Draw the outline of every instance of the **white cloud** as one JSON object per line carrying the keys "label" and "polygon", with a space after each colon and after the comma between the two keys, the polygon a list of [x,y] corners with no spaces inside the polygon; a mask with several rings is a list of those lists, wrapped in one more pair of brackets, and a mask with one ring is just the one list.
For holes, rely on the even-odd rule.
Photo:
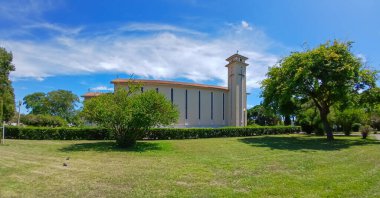
{"label": "white cloud", "polygon": [[[169,25],[155,24],[138,24],[139,28],[135,25],[123,26],[136,29],[143,29],[151,31],[159,30],[154,32],[137,37],[122,33],[113,33],[112,36],[102,34],[82,35],[78,30],[78,35],[72,34],[64,35],[60,34],[46,41],[24,41],[8,39],[0,40],[2,45],[13,52],[16,69],[11,75],[14,80],[22,78],[29,78],[42,79],[50,76],[101,73],[119,73],[134,74],[145,78],[162,79],[168,79],[185,78],[197,82],[216,81],[221,85],[226,85],[227,77],[226,63],[225,59],[238,50],[240,54],[247,56],[250,65],[247,69],[247,84],[249,89],[260,87],[259,82],[264,78],[268,68],[277,62],[278,57],[266,51],[275,43],[266,37],[265,33],[255,28],[251,31],[243,31],[236,32],[234,28],[224,32],[220,36],[214,37],[199,36],[192,34],[180,34],[184,32],[191,32],[191,30]],[[54,28],[59,30],[62,28],[55,25]]]}
{"label": "white cloud", "polygon": [[46,11],[52,9],[56,7],[56,5],[61,4],[61,0],[13,0],[9,1],[1,1],[0,6],[0,16],[1,18],[5,18],[12,21],[18,22],[22,22],[34,20],[39,19],[41,14]]}
{"label": "white cloud", "polygon": [[357,54],[356,56],[361,59],[361,60],[363,63],[367,63],[367,59],[365,55],[361,54]]}
{"label": "white cloud", "polygon": [[252,30],[252,28],[249,24],[249,23],[243,20],[242,22],[241,20],[241,27],[244,29],[248,30]]}
{"label": "white cloud", "polygon": [[81,32],[83,28],[84,27],[77,27],[73,28],[58,26],[60,25],[44,22],[42,23],[37,23],[29,25],[24,26],[24,28],[31,29],[40,29],[51,30],[62,34],[69,35],[75,35]]}
{"label": "white cloud", "polygon": [[146,23],[130,23],[132,24],[128,24],[119,28],[119,31],[127,31],[125,32],[132,31],[145,31],[149,32],[154,31],[160,31],[175,32],[191,34],[198,35],[204,35],[204,33],[203,33],[189,29],[166,24]]}
{"label": "white cloud", "polygon": [[94,91],[113,91],[113,88],[111,87],[103,86],[100,86],[92,88],[89,90]]}

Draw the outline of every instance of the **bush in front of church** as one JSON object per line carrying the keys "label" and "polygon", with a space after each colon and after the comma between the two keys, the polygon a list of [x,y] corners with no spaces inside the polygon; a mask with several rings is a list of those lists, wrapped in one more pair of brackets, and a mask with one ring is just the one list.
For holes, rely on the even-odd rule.
{"label": "bush in front of church", "polygon": [[87,120],[105,128],[109,129],[115,139],[117,144],[122,147],[127,147],[135,145],[137,139],[143,138],[146,131],[153,127],[166,126],[176,122],[179,116],[179,112],[176,106],[171,104],[171,102],[167,100],[165,96],[152,90],[137,94],[138,91],[140,90],[138,86],[130,85],[128,90],[122,89],[115,90],[115,93],[103,94],[97,97],[85,101],[82,114]]}

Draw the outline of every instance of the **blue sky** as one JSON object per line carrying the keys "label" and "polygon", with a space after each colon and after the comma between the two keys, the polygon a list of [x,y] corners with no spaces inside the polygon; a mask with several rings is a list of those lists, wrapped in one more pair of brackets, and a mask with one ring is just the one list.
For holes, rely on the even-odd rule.
{"label": "blue sky", "polygon": [[198,0],[114,0],[106,1],[84,0],[79,1],[69,0],[0,0],[0,45],[13,52],[16,71],[11,74],[17,100],[21,100],[25,95],[39,91],[46,92],[58,89],[72,90],[78,96],[90,90],[106,91],[112,88],[110,81],[117,77],[128,77],[133,73],[139,78],[174,80],[221,85],[226,85],[225,59],[237,51],[250,58],[248,62],[247,86],[251,94],[248,98],[248,106],[260,104],[260,81],[264,78],[268,68],[292,51],[302,50],[304,46],[313,47],[328,40],[338,39],[344,41],[354,41],[353,52],[374,69],[380,70],[380,0],[321,0],[317,1],[305,0],[290,0],[286,1],[272,0],[263,1],[221,0],[202,1]]}

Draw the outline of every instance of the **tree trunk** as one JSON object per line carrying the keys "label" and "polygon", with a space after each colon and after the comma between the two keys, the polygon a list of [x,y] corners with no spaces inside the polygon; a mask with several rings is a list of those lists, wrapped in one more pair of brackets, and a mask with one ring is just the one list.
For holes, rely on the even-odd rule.
{"label": "tree trunk", "polygon": [[284,118],[285,116],[284,121],[284,125],[287,126],[291,125],[291,120],[290,115],[285,115]]}
{"label": "tree trunk", "polygon": [[120,147],[124,148],[133,147],[135,144],[136,146],[136,139],[126,138],[117,138],[116,141],[117,145]]}
{"label": "tree trunk", "polygon": [[334,140],[334,138],[332,129],[329,124],[328,121],[327,117],[328,115],[329,110],[327,109],[320,108],[322,109],[318,109],[320,110],[320,114],[321,120],[323,124],[325,132],[326,132],[327,140]]}
{"label": "tree trunk", "polygon": [[136,144],[137,137],[136,139],[136,135],[132,132],[134,132],[133,130],[121,129],[117,130],[115,130],[115,136],[116,142],[119,147],[125,147],[123,148],[132,147]]}

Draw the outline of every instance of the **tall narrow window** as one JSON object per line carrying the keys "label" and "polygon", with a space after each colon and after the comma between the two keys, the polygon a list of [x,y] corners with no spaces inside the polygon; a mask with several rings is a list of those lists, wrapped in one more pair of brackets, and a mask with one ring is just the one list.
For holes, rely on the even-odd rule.
{"label": "tall narrow window", "polygon": [[186,90],[185,93],[185,119],[188,119],[188,90]]}
{"label": "tall narrow window", "polygon": [[213,120],[213,92],[211,92],[211,120]]}
{"label": "tall narrow window", "polygon": [[156,88],[156,92],[158,93],[159,92],[159,88]]}
{"label": "tall narrow window", "polygon": [[223,92],[223,101],[221,102],[223,102],[222,106],[223,112],[221,113],[223,113],[222,117],[223,115],[223,121],[225,118],[225,95]]}
{"label": "tall narrow window", "polygon": [[199,109],[198,114],[198,118],[201,119],[201,92],[199,90],[198,98],[199,100],[198,111]]}
{"label": "tall narrow window", "polygon": [[173,89],[172,87],[171,90],[171,102],[173,106],[174,97],[173,90]]}
{"label": "tall narrow window", "polygon": [[145,92],[144,91],[144,87],[141,87],[141,93]]}

